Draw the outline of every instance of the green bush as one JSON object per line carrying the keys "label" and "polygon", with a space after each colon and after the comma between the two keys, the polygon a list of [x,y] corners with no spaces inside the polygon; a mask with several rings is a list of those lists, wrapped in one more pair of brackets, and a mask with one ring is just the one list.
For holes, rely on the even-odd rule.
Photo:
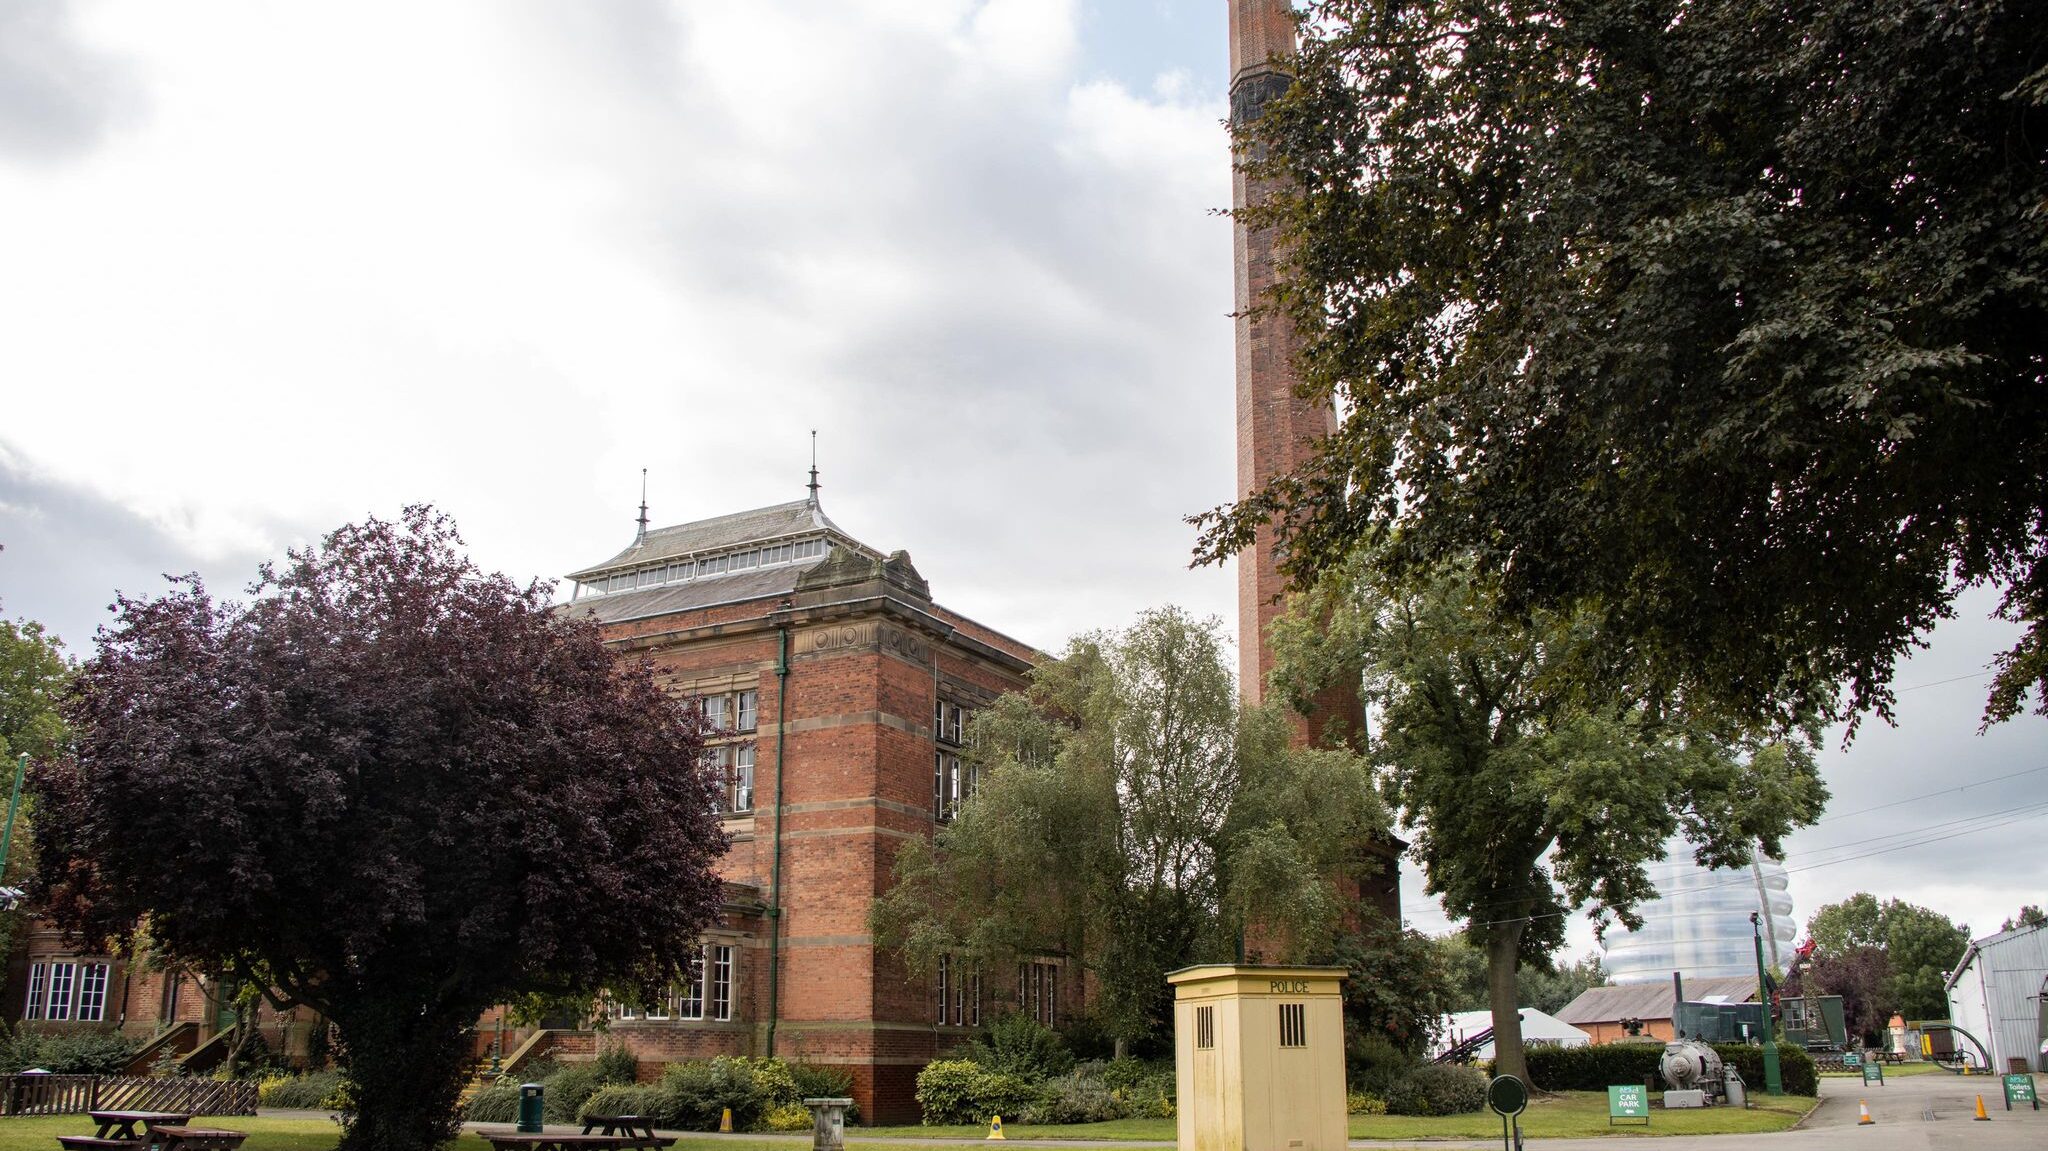
{"label": "green bush", "polygon": [[607,1084],[634,1084],[637,1080],[637,1056],[623,1044],[607,1044],[599,1052],[595,1060],[600,1080]]}
{"label": "green bush", "polygon": [[723,1109],[731,1108],[735,1130],[751,1129],[772,1103],[762,1093],[748,1060],[721,1056],[710,1061],[671,1064],[657,1087],[657,1103],[654,1111],[662,1125],[676,1129],[703,1131],[717,1131]]}
{"label": "green bush", "polygon": [[1066,1047],[1077,1060],[1109,1060],[1115,1053],[1115,1041],[1096,1015],[1082,1014],[1066,1018],[1057,1029]]}
{"label": "green bush", "polygon": [[1604,1091],[1607,1086],[1639,1084],[1658,1075],[1664,1048],[1660,1042],[1620,1042],[1576,1047],[1534,1047],[1526,1049],[1526,1059],[1532,1086],[1543,1091]]}
{"label": "green bush", "polygon": [[[763,1114],[760,1123],[761,1129],[772,1132],[790,1132],[811,1130],[814,1122],[810,1110],[801,1103],[784,1103],[773,1106]],[[815,1098],[829,1098],[834,1096],[811,1096]]]}
{"label": "green bush", "polygon": [[[1818,1068],[1811,1056],[1803,1048],[1779,1042],[1778,1051],[1782,1084],[1788,1095],[1813,1096],[1817,1094]],[[1759,1045],[1735,1044],[1713,1044],[1714,1048],[1726,1064],[1735,1067],[1751,1093],[1760,1093],[1764,1087],[1763,1048]]]}
{"label": "green bush", "polygon": [[969,1047],[969,1058],[989,1071],[1013,1076],[1029,1084],[1036,1084],[1071,1071],[1075,1059],[1058,1033],[1023,1012],[1013,1012],[995,1020],[982,1036],[975,1038]]}
{"label": "green bush", "polygon": [[791,1068],[784,1060],[774,1058],[735,1059],[744,1064],[753,1077],[756,1091],[761,1097],[764,1108],[784,1104],[799,1103],[804,1096]]}
{"label": "green bush", "polygon": [[986,1123],[995,1115],[1015,1116],[1036,1100],[1038,1093],[1032,1086],[1016,1076],[993,1071],[971,1060],[940,1060],[929,1063],[917,1078],[916,1097],[923,1111],[923,1123],[929,1125]]}
{"label": "green bush", "polygon": [[1441,1116],[1480,1111],[1486,1106],[1486,1078],[1473,1068],[1450,1065],[1426,1064],[1413,1068],[1391,1085],[1385,1097],[1387,1112],[1394,1115]]}
{"label": "green bush", "polygon": [[[854,1080],[851,1070],[844,1066],[801,1063],[788,1063],[787,1068],[796,1084],[799,1100],[807,1098],[851,1098]],[[847,1122],[856,1121],[855,1108],[848,1108]]]}
{"label": "green bush", "polygon": [[1347,1080],[1353,1089],[1384,1098],[1391,1086],[1420,1063],[1415,1056],[1397,1045],[1385,1034],[1347,1026],[1345,1055]]}
{"label": "green bush", "polygon": [[604,1069],[595,1062],[569,1063],[542,1082],[545,1121],[553,1123],[576,1123],[583,1105],[596,1091],[608,1083]]}
{"label": "green bush", "polygon": [[467,1120],[475,1122],[498,1123],[514,1122],[518,1118],[519,1085],[508,1081],[504,1081],[485,1088],[473,1095],[464,1108],[464,1115]]}
{"label": "green bush", "polygon": [[658,1122],[659,1096],[658,1087],[647,1085],[610,1083],[593,1092],[578,1111],[578,1122],[591,1115],[638,1115],[651,1118]]}
{"label": "green bush", "polygon": [[1101,1122],[1132,1117],[1133,1110],[1127,1103],[1099,1080],[1075,1075],[1046,1082],[1040,1089],[1040,1097],[1023,1108],[1016,1117],[1018,1122],[1032,1124],[1067,1124]]}
{"label": "green bush", "polygon": [[266,1107],[296,1109],[334,1109],[342,1107],[346,1101],[343,1078],[339,1071],[327,1070],[300,1076],[266,1080],[259,1089],[259,1105]]}
{"label": "green bush", "polygon": [[1388,1105],[1384,1099],[1368,1093],[1352,1092],[1347,1096],[1347,1113],[1353,1115],[1383,1115],[1388,1113]]}
{"label": "green bush", "polygon": [[124,1037],[112,1027],[45,1033],[19,1028],[0,1039],[0,1073],[13,1074],[36,1066],[57,1074],[121,1075],[140,1050],[142,1042]]}

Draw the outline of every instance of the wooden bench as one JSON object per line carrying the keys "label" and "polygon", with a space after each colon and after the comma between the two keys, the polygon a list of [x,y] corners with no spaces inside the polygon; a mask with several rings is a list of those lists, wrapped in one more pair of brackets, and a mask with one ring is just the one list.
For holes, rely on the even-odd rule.
{"label": "wooden bench", "polygon": [[549,1135],[521,1135],[517,1133],[491,1133],[484,1131],[480,1135],[492,1144],[494,1151],[649,1151],[674,1145],[676,1139],[667,1135]]}
{"label": "wooden bench", "polygon": [[167,1125],[156,1125],[151,1127],[151,1136],[157,1143],[159,1151],[237,1151],[248,1137],[247,1133],[223,1129]]}
{"label": "wooden bench", "polygon": [[57,1138],[61,1146],[69,1151],[129,1151],[146,1147],[149,1141],[147,1137],[132,1139],[109,1138],[85,1135],[59,1135]]}

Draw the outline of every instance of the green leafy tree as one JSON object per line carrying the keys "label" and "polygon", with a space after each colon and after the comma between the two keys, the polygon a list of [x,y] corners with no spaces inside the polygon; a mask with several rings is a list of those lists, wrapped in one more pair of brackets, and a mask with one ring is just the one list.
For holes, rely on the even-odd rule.
{"label": "green leafy tree", "polygon": [[1591,988],[1605,986],[1608,981],[1597,955],[1589,954],[1570,964],[1541,964],[1525,967],[1518,977],[1523,1005],[1553,1015]]}
{"label": "green leafy tree", "polygon": [[1820,908],[1809,922],[1808,933],[1814,944],[1815,962],[1839,961],[1863,951],[1882,956],[1885,969],[1881,982],[1862,977],[1855,981],[1860,989],[1874,984],[1882,990],[1869,1007],[1881,1024],[1896,1012],[1910,1019],[1939,1019],[1948,1016],[1945,975],[1961,958],[1969,944],[1968,926],[1955,924],[1941,913],[1894,899],[1881,902],[1870,893],[1858,893],[1845,900]]}
{"label": "green leafy tree", "polygon": [[700,721],[655,685],[649,667],[616,661],[592,624],[553,610],[547,588],[481,572],[464,557],[452,523],[428,508],[409,508],[402,522],[349,525],[259,575],[249,603],[217,601],[191,576],[157,600],[124,599],[65,706],[73,740],[30,774],[38,809],[38,887],[49,915],[87,940],[122,940],[145,924],[159,958],[263,989],[277,1007],[307,1004],[335,1025],[355,1106],[342,1151],[418,1151],[451,1141],[476,1018],[490,1005],[532,993],[589,993],[608,982],[655,990],[682,976],[721,898],[712,864],[727,845],[713,812],[716,784],[702,764]]}
{"label": "green leafy tree", "polygon": [[[1517,975],[1520,1004],[1553,1015],[1589,988],[1607,985],[1608,979],[1597,955],[1590,953],[1573,962],[1563,964],[1550,957],[1526,958]],[[1442,965],[1453,991],[1450,1011],[1459,1013],[1489,1008],[1486,955],[1460,931],[1434,939],[1437,962]]]}
{"label": "green leafy tree", "polygon": [[[75,673],[60,642],[35,621],[0,619],[0,790],[10,791],[20,755],[44,759],[58,752],[68,735],[58,706]],[[15,823],[4,863],[0,863],[0,877],[10,886],[19,886],[33,865],[33,849],[28,806],[25,802],[15,815]],[[9,955],[28,914],[24,908],[0,908],[0,956]]]}
{"label": "green leafy tree", "polygon": [[2001,931],[2009,931],[2048,924],[2048,912],[2044,912],[2038,905],[2024,905],[2016,918],[2011,918],[2004,920],[2001,927]]}
{"label": "green leafy tree", "polygon": [[1127,630],[1077,637],[1061,658],[1035,668],[1028,691],[1003,697],[971,721],[978,788],[934,841],[905,843],[894,863],[895,884],[870,910],[877,942],[898,951],[912,975],[929,974],[943,958],[990,971],[1039,953],[1067,955],[1088,969],[1097,983],[1100,1022],[1121,1046],[1156,1034],[1170,1007],[1165,973],[1190,963],[1231,960],[1247,931],[1279,958],[1331,954],[1343,927],[1346,885],[1371,866],[1365,847],[1388,823],[1364,763],[1342,752],[1290,749],[1284,719],[1264,711],[1241,715],[1217,625],[1168,608],[1146,614]]}
{"label": "green leafy tree", "polygon": [[1302,583],[1368,543],[1404,574],[1474,559],[1501,584],[1488,610],[1513,620],[1537,609],[1593,616],[1604,654],[1647,684],[1791,727],[1848,683],[1850,714],[1888,713],[1894,664],[1974,584],[2002,588],[2000,614],[2025,626],[1990,687],[1987,722],[2048,704],[2048,80],[2036,0],[1315,0],[1291,90],[1241,133],[1248,166],[1276,190],[1250,221],[1280,228],[1286,266],[1279,306],[1303,333],[1303,388],[1344,415],[1303,470],[1204,517],[1203,555],[1215,559],[1248,547],[1261,523],[1280,523],[1287,569]]}
{"label": "green leafy tree", "polygon": [[1663,698],[1618,696],[1587,690],[1587,622],[1539,615],[1526,626],[1498,626],[1488,583],[1468,570],[1444,574],[1416,588],[1379,585],[1372,557],[1360,555],[1352,568],[1323,581],[1275,626],[1276,686],[1297,708],[1356,667],[1373,717],[1370,750],[1432,893],[1484,952],[1500,1072],[1528,1079],[1520,1035],[1517,970],[1529,957],[1549,955],[1561,943],[1563,916],[1582,905],[1635,926],[1634,906],[1655,894],[1643,866],[1662,857],[1666,840],[1682,831],[1704,866],[1744,864],[1755,846],[1777,855],[1785,832],[1816,817],[1826,794],[1805,741],[1751,744],[1669,706]]}

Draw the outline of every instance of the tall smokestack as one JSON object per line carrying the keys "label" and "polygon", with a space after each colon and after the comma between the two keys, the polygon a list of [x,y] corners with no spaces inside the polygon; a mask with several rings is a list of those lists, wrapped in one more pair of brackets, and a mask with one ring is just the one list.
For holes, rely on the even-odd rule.
{"label": "tall smokestack", "polygon": [[[1278,314],[1252,314],[1253,307],[1265,303],[1278,277],[1274,229],[1249,230],[1241,219],[1234,225],[1236,344],[1237,477],[1239,496],[1249,495],[1277,477],[1295,472],[1312,457],[1315,441],[1335,430],[1334,412],[1325,405],[1295,396],[1294,353],[1298,340],[1290,320]],[[1286,91],[1290,82],[1285,61],[1296,53],[1296,27],[1289,0],[1229,0],[1232,123],[1240,128],[1258,120],[1266,104]],[[1252,549],[1238,556],[1240,689],[1248,705],[1261,702],[1273,663],[1268,629],[1284,609],[1285,581],[1276,568],[1274,531],[1262,526]],[[1333,739],[1346,741],[1363,731],[1363,711],[1355,687],[1325,692],[1304,722],[1296,723],[1296,742],[1321,745]],[[1239,170],[1233,177],[1233,203],[1239,210],[1264,200],[1268,189]]]}

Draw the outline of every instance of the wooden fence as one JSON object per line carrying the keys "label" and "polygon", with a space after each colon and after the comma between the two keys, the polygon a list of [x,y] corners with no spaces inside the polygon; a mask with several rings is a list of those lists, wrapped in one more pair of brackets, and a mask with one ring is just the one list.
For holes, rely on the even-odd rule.
{"label": "wooden fence", "polygon": [[143,1110],[189,1112],[195,1115],[255,1115],[259,1085],[252,1081],[223,1081],[191,1077],[121,1077],[84,1075],[18,1074],[0,1077],[0,1112],[9,1115],[71,1114],[97,1110]]}

